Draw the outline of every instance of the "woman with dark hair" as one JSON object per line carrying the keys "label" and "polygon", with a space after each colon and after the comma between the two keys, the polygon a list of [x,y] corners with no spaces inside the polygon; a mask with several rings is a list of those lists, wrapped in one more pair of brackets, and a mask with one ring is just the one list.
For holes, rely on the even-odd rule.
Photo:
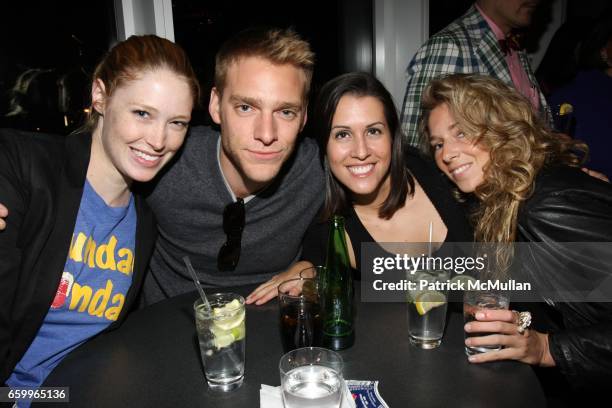
{"label": "woman with dark hair", "polygon": [[348,73],[331,80],[321,90],[314,112],[315,129],[324,163],[326,182],[325,201],[321,211],[321,217],[312,224],[304,239],[302,261],[257,288],[248,300],[260,304],[275,296],[276,288],[280,282],[298,274],[300,270],[313,264],[319,265],[324,263],[330,216],[338,214],[345,216],[350,260],[356,278],[360,276],[361,242],[406,242],[421,243],[429,241],[429,224],[433,224],[433,242],[471,242],[472,234],[464,214],[450,193],[448,182],[443,179],[430,159],[423,157],[416,149],[404,147],[397,113],[391,95],[377,79],[366,73]]}
{"label": "woman with dark hair", "polygon": [[[68,353],[100,332],[117,326],[124,318],[138,295],[155,240],[155,227],[153,215],[138,191],[138,183],[152,180],[177,152],[186,136],[193,106],[199,98],[199,84],[187,56],[180,47],[167,40],[154,36],[133,36],[114,46],[98,65],[92,77],[90,116],[83,130],[65,137],[4,129],[0,133],[0,201],[9,208],[6,230],[0,234],[0,383],[16,388],[38,387]],[[30,401],[19,401],[18,406],[28,406]]]}
{"label": "woman with dark hair", "polygon": [[[425,114],[420,128],[429,139],[437,165],[456,186],[463,196],[473,198],[476,204],[471,216],[477,242],[508,244],[518,241],[532,243],[530,255],[522,259],[509,250],[510,245],[501,245],[497,254],[502,275],[513,275],[512,263],[521,261],[520,273],[535,285],[540,301],[548,303],[548,317],[558,322],[553,331],[546,333],[528,329],[527,312],[519,313],[506,310],[489,310],[476,314],[476,321],[468,323],[465,328],[468,332],[492,334],[466,339],[466,346],[504,345],[502,350],[470,356],[470,361],[476,363],[509,359],[546,367],[557,366],[572,385],[597,387],[612,380],[612,308],[610,288],[604,285],[611,280],[609,247],[590,245],[588,256],[581,252],[586,247],[559,243],[564,242],[577,243],[612,242],[612,185],[589,176],[578,168],[581,162],[579,152],[587,149],[582,143],[550,132],[533,111],[528,100],[500,81],[481,75],[453,75],[431,82],[424,92],[422,101]],[[599,298],[608,296],[607,302],[589,301],[586,295],[579,299],[576,294],[598,294]]]}

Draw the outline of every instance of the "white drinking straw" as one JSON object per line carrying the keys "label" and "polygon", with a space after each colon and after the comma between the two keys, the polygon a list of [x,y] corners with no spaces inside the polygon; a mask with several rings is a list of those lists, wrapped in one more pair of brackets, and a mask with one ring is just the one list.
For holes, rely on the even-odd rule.
{"label": "white drinking straw", "polygon": [[183,260],[190,274],[199,293],[202,299],[202,303],[206,311],[210,311],[210,305],[202,288],[198,280],[197,276],[188,256],[183,256]]}
{"label": "white drinking straw", "polygon": [[[431,220],[429,223],[429,233],[428,252],[428,259],[431,258],[432,254],[432,248],[433,230],[433,223]],[[429,265],[429,262],[427,262],[427,265]]]}

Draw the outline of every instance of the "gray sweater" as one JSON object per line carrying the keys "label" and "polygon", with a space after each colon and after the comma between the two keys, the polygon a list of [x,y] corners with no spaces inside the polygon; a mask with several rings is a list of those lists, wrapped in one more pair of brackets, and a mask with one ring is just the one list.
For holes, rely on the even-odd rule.
{"label": "gray sweater", "polygon": [[324,196],[324,180],[317,147],[313,140],[306,138],[298,142],[293,156],[284,166],[274,183],[245,203],[245,227],[243,233],[240,259],[235,271],[222,272],[217,269],[217,254],[226,239],[222,226],[223,210],[233,199],[225,183],[218,164],[217,149],[219,133],[208,127],[193,127],[181,152],[157,182],[147,199],[157,218],[159,234],[144,287],[142,303],[149,304],[173,296],[194,290],[194,286],[182,260],[183,256],[188,255],[204,287],[223,287],[261,283],[289,267],[300,255],[302,238],[322,203]]}

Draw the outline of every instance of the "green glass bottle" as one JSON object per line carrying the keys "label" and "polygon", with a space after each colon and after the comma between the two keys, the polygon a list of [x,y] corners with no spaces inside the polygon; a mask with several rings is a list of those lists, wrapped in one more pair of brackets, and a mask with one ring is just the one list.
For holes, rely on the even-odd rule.
{"label": "green glass bottle", "polygon": [[344,217],[336,215],[332,217],[326,257],[326,275],[322,282],[323,300],[323,345],[333,350],[341,350],[352,346],[354,342],[353,307],[353,300],[354,294],[352,275],[345,236]]}

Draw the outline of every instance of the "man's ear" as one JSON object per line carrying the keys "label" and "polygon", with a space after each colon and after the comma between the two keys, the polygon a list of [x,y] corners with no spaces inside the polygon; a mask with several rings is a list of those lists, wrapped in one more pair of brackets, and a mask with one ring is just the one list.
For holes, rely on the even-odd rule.
{"label": "man's ear", "polygon": [[216,124],[220,125],[221,123],[220,104],[221,106],[221,95],[217,88],[213,87],[211,90],[209,106],[209,112],[211,117]]}
{"label": "man's ear", "polygon": [[96,112],[102,116],[104,116],[105,103],[107,98],[104,84],[101,79],[98,78],[93,81],[91,93],[92,107]]}

